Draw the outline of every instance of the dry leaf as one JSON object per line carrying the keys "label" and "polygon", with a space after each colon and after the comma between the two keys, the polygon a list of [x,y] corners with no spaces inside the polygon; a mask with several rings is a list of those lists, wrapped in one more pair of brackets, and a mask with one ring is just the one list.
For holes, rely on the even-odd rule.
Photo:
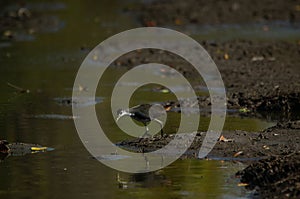
{"label": "dry leaf", "polygon": [[236,157],[244,153],[242,152],[244,151],[240,151],[236,153],[232,156]]}
{"label": "dry leaf", "polygon": [[175,19],[175,24],[178,25],[182,25],[182,21],[179,19]]}
{"label": "dry leaf", "polygon": [[145,23],[147,27],[153,27],[157,26],[157,23],[154,21],[146,21]]}
{"label": "dry leaf", "polygon": [[226,52],[224,55],[224,59],[227,60],[229,59],[229,56]]}
{"label": "dry leaf", "polygon": [[223,142],[233,142],[233,139],[229,139],[225,138],[222,134],[219,139],[218,140],[218,141]]}
{"label": "dry leaf", "polygon": [[238,185],[236,186],[241,187],[248,186],[250,184],[244,183],[238,183]]}

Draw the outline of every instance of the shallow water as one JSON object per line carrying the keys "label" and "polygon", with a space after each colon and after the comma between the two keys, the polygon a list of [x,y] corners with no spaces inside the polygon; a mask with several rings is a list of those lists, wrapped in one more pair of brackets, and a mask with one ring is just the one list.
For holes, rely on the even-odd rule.
{"label": "shallow water", "polygon": [[[12,42],[1,42],[0,47],[1,56],[0,63],[1,90],[0,99],[0,139],[6,139],[10,142],[19,142],[34,143],[55,148],[55,150],[50,152],[14,157],[9,157],[0,163],[0,198],[105,198],[131,198],[135,197],[146,198],[196,198],[244,198],[250,196],[243,189],[237,186],[238,180],[233,177],[235,172],[243,168],[244,164],[225,162],[218,160],[213,161],[195,160],[179,160],[165,168],[154,173],[133,175],[122,173],[118,173],[123,183],[117,181],[118,172],[103,165],[91,157],[84,147],[79,138],[71,118],[72,113],[70,105],[57,102],[70,98],[74,79],[80,64],[89,51],[87,47],[93,47],[109,36],[129,28],[137,27],[137,23],[133,21],[130,15],[122,12],[123,4],[130,5],[135,1],[121,1],[114,0],[97,2],[92,1],[78,2],[65,0],[54,3],[39,3],[33,0],[29,7],[34,10],[42,10],[59,21],[59,28],[33,35],[30,39],[16,39],[22,41]],[[273,125],[275,123],[253,118],[241,118],[234,115],[226,117],[225,130],[236,130],[257,131]],[[152,101],[164,101],[169,99],[173,96],[168,93],[154,92],[150,89],[144,88],[134,96],[133,103],[137,104]],[[111,120],[102,117],[101,121],[109,133],[112,140],[119,141],[125,137]],[[108,111],[109,99],[104,96],[97,96],[99,100],[88,105],[96,104],[96,110],[101,113]],[[111,89],[110,81],[114,80],[116,74],[124,71],[114,68],[105,78],[106,83],[103,89],[105,93]],[[17,90],[7,85],[7,82],[30,90],[30,93],[17,93]],[[201,117],[200,130],[205,130],[209,122],[209,117]],[[165,132],[176,132],[176,126],[172,123],[166,123]],[[178,120],[179,113],[169,113],[170,120]],[[206,38],[206,32],[198,34],[197,38]],[[177,86],[178,92],[183,89]]]}

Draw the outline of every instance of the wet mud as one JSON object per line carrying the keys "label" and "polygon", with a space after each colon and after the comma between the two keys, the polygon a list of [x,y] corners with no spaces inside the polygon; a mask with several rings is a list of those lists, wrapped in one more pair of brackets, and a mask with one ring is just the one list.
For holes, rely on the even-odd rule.
{"label": "wet mud", "polygon": [[[221,158],[235,160],[235,159],[247,162],[252,159],[258,159],[276,155],[276,156],[290,154],[300,150],[300,144],[299,146],[300,139],[299,135],[300,127],[300,121],[295,121],[293,122],[279,123],[274,127],[269,128],[259,132],[233,131],[225,131],[221,134],[224,138],[219,139],[213,149],[205,159],[212,159]],[[174,138],[174,134],[169,134],[162,137],[158,135],[150,138],[137,138],[120,142],[116,144],[128,150],[132,150],[138,152],[150,152],[161,148],[169,143]],[[193,142],[182,158],[197,158],[199,150],[207,133],[208,132],[197,132]],[[190,133],[182,134],[182,140],[185,141],[184,136]]]}
{"label": "wet mud", "polygon": [[[300,45],[295,42],[265,42],[238,40],[237,41],[223,42],[204,41],[201,43],[211,56],[217,65],[222,76],[227,92],[228,103],[227,106],[230,109],[238,109],[245,108],[252,112],[258,112],[262,114],[269,114],[272,112],[282,115],[286,121],[300,112],[300,85],[299,81],[300,77]],[[133,52],[123,56],[112,64],[116,66],[130,68],[140,64],[150,63],[154,61],[168,65],[180,71],[186,78],[193,79],[195,91],[197,86],[201,85],[205,86],[201,77],[194,74],[198,74],[192,66],[180,57],[160,50],[150,49],[146,50]],[[200,108],[205,109],[210,108],[210,101],[209,96],[202,96],[198,98]],[[176,109],[180,106],[178,102],[171,102]]]}
{"label": "wet mud", "polygon": [[[290,197],[295,198],[299,197],[299,163],[300,141],[300,121],[291,121],[287,122],[279,123],[275,126],[264,130],[260,132],[230,131],[223,132],[213,149],[204,159],[211,160],[238,161],[250,165],[245,169],[237,173],[237,177],[241,177],[241,182],[246,184],[246,189],[255,190],[259,197],[266,198],[285,198]],[[130,151],[144,153],[158,150],[169,144],[172,139],[174,139],[175,134],[168,134],[163,137],[155,136],[151,138],[138,138],[117,143],[118,146]],[[203,142],[205,136],[207,132],[197,132],[197,133],[190,147],[181,157],[182,159],[189,158],[198,158],[198,153]],[[179,148],[185,144],[190,137],[190,134],[183,134],[181,139],[183,143],[177,142]]]}
{"label": "wet mud", "polygon": [[257,162],[252,164],[242,171],[238,172],[236,175],[241,177],[241,182],[247,184],[246,188],[252,190],[254,189],[260,196],[262,198],[299,198],[300,192],[300,173],[299,169],[300,165],[300,152],[281,156],[272,156],[267,159],[261,160]]}
{"label": "wet mud", "polygon": [[153,1],[145,4],[141,7],[140,18],[141,23],[146,26],[182,25],[187,24],[219,24],[242,23],[256,22],[277,21],[286,21],[290,23],[299,22],[300,18],[299,7],[299,1],[287,0],[289,1],[280,1],[262,0],[264,1],[257,0],[249,2],[250,1],[236,1],[232,0],[224,1],[213,0],[208,2],[203,0],[189,0],[185,1],[175,0],[165,0],[161,1]]}

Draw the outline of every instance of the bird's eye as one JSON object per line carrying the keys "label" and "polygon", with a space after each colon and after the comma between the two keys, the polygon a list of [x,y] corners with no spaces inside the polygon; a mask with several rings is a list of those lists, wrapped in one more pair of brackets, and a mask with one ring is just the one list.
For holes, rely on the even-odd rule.
{"label": "bird's eye", "polygon": [[122,109],[118,109],[117,111],[117,115],[120,115],[122,113]]}

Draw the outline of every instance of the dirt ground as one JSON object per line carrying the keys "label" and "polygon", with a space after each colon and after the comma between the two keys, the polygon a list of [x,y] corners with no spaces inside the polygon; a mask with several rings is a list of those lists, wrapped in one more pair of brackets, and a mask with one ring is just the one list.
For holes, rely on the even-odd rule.
{"label": "dirt ground", "polygon": [[[221,133],[226,139],[219,140],[213,149],[205,159],[236,161],[243,162],[250,165],[245,169],[235,174],[241,178],[241,182],[247,184],[246,189],[256,189],[262,198],[282,198],[291,197],[295,198],[299,197],[299,179],[300,173],[299,166],[300,139],[299,135],[300,129],[300,121],[279,123],[275,126],[264,130],[260,132],[230,131]],[[154,151],[163,147],[169,143],[174,138],[174,134],[168,134],[162,138],[158,137],[148,138],[139,138],[132,140],[126,140],[119,143],[117,145],[131,151],[140,152],[147,152]],[[197,158],[198,152],[203,142],[206,132],[198,132],[193,142],[190,147],[181,158]],[[175,143],[181,146],[185,144],[186,140],[183,136],[181,139],[183,143]]]}
{"label": "dirt ground", "polygon": [[291,23],[299,22],[300,18],[299,7],[299,0],[276,1],[266,0],[243,1],[229,0],[224,1],[214,0],[210,1],[200,0],[188,0],[184,1],[176,0],[164,0],[160,1],[154,1],[143,6],[142,6],[140,14],[140,20],[145,26],[154,25],[161,26],[175,24],[173,25],[192,24],[222,24],[239,23],[260,22],[282,20]]}
{"label": "dirt ground", "polygon": [[[227,90],[228,104],[228,109],[233,109],[246,108],[250,110],[263,113],[266,112],[276,112],[282,114],[287,120],[292,116],[296,116],[296,113],[300,111],[300,80],[300,45],[296,43],[280,42],[271,42],[245,41],[237,40],[217,43],[204,41],[202,43],[203,47],[207,50],[217,65],[220,71]],[[158,61],[171,66],[178,70],[188,78],[198,78],[193,75],[198,74],[195,69],[182,59],[172,54],[163,51],[151,50],[142,50],[144,51],[130,53],[122,57],[115,62],[115,65],[120,65],[129,67],[154,61]],[[209,96],[199,98],[199,103],[201,108],[206,108],[210,106]],[[224,58],[225,54],[230,58]],[[200,85],[201,83],[200,77],[198,77]],[[175,102],[174,106],[179,106]]]}
{"label": "dirt ground", "polygon": [[[230,40],[225,42],[207,41],[200,41],[203,46],[208,52],[217,65],[220,71],[227,89],[228,101],[229,108],[245,107],[249,109],[261,111],[277,111],[281,113],[289,113],[283,116],[288,120],[291,112],[299,112],[300,108],[299,104],[300,76],[300,41],[288,41],[290,42],[279,41]],[[155,25],[164,27],[173,25],[182,26],[194,24],[198,25],[215,24],[246,24],[257,23],[262,24],[270,22],[282,22],[292,25],[300,22],[300,0],[278,1],[275,2],[270,0],[240,1],[231,0],[223,1],[215,1],[189,0],[185,1],[175,0],[163,0],[144,4],[138,12],[141,24],[145,26]],[[196,74],[193,70],[176,57],[172,57],[172,65],[183,72],[183,74],[190,75]],[[205,106],[204,102],[210,101],[204,98],[199,105]],[[151,57],[149,52],[146,57]],[[265,31],[271,31],[266,27]],[[157,55],[156,58],[163,55]]]}
{"label": "dirt ground", "polygon": [[257,162],[252,164],[242,171],[238,172],[237,175],[241,177],[241,182],[249,184],[247,187],[249,189],[256,189],[260,194],[261,198],[299,198],[300,183],[300,174],[299,170],[300,164],[300,156],[299,152],[291,154],[282,156],[272,156],[267,159],[261,160]]}
{"label": "dirt ground", "polygon": [[[231,131],[225,131],[221,134],[225,137],[225,140],[219,140],[213,149],[206,158],[209,159],[220,158],[245,161],[246,162],[256,159],[265,158],[269,156],[290,154],[300,150],[300,140],[299,135],[300,125],[300,121],[292,121],[294,122],[279,123],[277,126],[266,129],[260,132]],[[148,152],[156,150],[166,145],[174,138],[174,134],[167,134],[162,138],[158,137],[148,138],[137,138],[133,140],[121,141],[118,145],[130,150]],[[197,158],[198,152],[203,142],[206,132],[198,132],[194,140],[189,149],[182,158]]]}
{"label": "dirt ground", "polygon": [[[299,160],[300,142],[299,134],[300,128],[300,121],[280,123],[275,126],[260,132],[228,131],[223,133],[225,140],[219,140],[213,149],[206,158],[207,159],[234,161],[239,161],[250,165],[245,169],[237,173],[237,177],[241,177],[241,182],[247,184],[246,189],[254,189],[259,193],[261,198],[295,198],[299,197],[299,180],[300,172],[299,168],[300,164]],[[132,151],[139,152],[149,152],[161,148],[170,142],[174,137],[174,135],[166,135],[162,138],[155,137],[153,138],[138,139],[120,142],[118,145]],[[181,158],[196,158],[206,132],[198,132],[191,146]]]}

